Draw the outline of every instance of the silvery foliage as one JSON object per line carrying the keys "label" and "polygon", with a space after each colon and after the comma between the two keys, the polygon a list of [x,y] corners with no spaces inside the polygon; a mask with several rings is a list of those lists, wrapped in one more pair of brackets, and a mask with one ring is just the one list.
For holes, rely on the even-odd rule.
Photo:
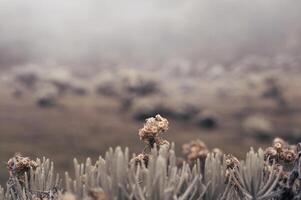
{"label": "silvery foliage", "polygon": [[[30,177],[24,180],[29,180],[21,184],[16,178],[8,181],[7,190],[0,188],[0,200],[32,200],[36,198],[55,199],[59,199],[59,193],[64,192],[69,192],[75,195],[77,200],[90,199],[89,191],[95,189],[100,190],[104,192],[108,200],[175,200],[225,200],[240,199],[244,200],[255,199],[278,199],[276,196],[277,192],[276,187],[281,171],[267,171],[262,149],[257,152],[251,150],[247,155],[245,161],[242,161],[238,168],[230,169],[226,168],[224,156],[217,154],[209,154],[206,159],[203,173],[199,161],[192,167],[185,163],[180,168],[177,165],[174,147],[169,150],[162,148],[159,150],[153,148],[150,153],[148,165],[142,164],[140,165],[130,161],[129,151],[127,148],[123,151],[119,146],[114,151],[111,147],[104,157],[101,157],[94,163],[88,158],[85,163],[80,163],[74,158],[74,178],[67,173],[65,175],[65,186],[62,185],[58,176],[54,178],[53,164],[47,159],[37,160],[39,167],[35,170],[31,170]],[[231,176],[225,176],[228,169]]]}
{"label": "silvery foliage", "polygon": [[58,195],[59,189],[61,186],[59,175],[54,173],[54,164],[48,159],[43,158],[42,160],[38,159],[36,161],[38,166],[35,170],[31,169],[28,176],[26,172],[22,181],[15,176],[11,176],[7,182],[7,188],[5,192],[3,188],[0,188],[0,200],[33,200],[46,198],[47,199],[56,199]]}
{"label": "silvery foliage", "polygon": [[212,200],[221,199],[223,194],[224,194],[226,187],[226,181],[225,177],[226,169],[225,163],[223,161],[223,155],[221,154],[217,154],[209,153],[207,157],[205,162],[204,175],[204,183],[208,186],[205,194],[203,198],[205,200]]}
{"label": "silvery foliage", "polygon": [[232,171],[230,171],[230,176],[231,182],[233,182],[238,189],[238,194],[242,199],[251,200],[255,199],[258,200],[275,199],[278,193],[275,189],[276,189],[282,170],[281,166],[278,170],[272,170],[276,167],[273,165],[269,165],[264,159],[264,153],[260,148],[257,153],[252,149],[247,153],[245,161],[242,161],[239,167]]}
{"label": "silvery foliage", "polygon": [[147,168],[144,164],[140,165],[133,163],[129,163],[129,152],[127,148],[124,152],[118,147],[114,152],[112,148],[107,152],[105,158],[100,157],[94,166],[91,164],[91,160],[88,158],[85,164],[80,164],[74,159],[75,171],[75,179],[72,181],[68,174],[66,174],[67,186],[67,191],[74,193],[79,199],[83,199],[87,197],[87,191],[94,188],[102,188],[109,199],[135,199],[139,200],[168,199],[176,199],[180,200],[193,199],[202,199],[206,188],[202,181],[202,177],[198,165],[196,165],[191,169],[188,164],[184,164],[182,168],[178,168],[176,164],[176,158],[174,150],[159,149],[159,153],[155,148],[151,150],[149,162]]}

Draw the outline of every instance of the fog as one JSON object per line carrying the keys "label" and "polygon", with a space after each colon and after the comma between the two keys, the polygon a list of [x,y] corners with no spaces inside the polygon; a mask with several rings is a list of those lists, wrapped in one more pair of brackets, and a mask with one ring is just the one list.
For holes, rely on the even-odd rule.
{"label": "fog", "polygon": [[38,64],[42,66],[50,63],[61,64],[69,66],[100,66],[106,63],[135,63],[162,62],[174,58],[183,58],[193,60],[205,60],[220,63],[230,63],[249,55],[257,55],[271,57],[281,55],[288,55],[299,60],[301,53],[301,11],[301,1],[296,0],[168,0],[27,0],[0,0],[0,68],[6,68],[28,64]]}

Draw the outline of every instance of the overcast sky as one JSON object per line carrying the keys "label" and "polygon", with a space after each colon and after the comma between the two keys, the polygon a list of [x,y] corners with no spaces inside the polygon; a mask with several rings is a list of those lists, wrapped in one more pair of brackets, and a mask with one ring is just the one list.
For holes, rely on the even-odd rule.
{"label": "overcast sky", "polygon": [[192,59],[206,59],[218,62],[229,62],[251,54],[269,56],[280,54],[287,54],[300,57],[301,41],[301,0],[295,0],[0,0],[0,66],[6,67],[31,63],[41,64],[46,63],[54,63],[72,65],[96,65],[104,60],[114,60],[118,62],[122,60],[165,60],[176,57]]}

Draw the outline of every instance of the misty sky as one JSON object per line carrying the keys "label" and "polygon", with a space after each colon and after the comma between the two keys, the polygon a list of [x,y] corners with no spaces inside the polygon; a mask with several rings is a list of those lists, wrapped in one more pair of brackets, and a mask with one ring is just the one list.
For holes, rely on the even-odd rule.
{"label": "misty sky", "polygon": [[122,61],[133,61],[166,60],[176,57],[191,59],[197,59],[212,60],[218,62],[230,62],[248,55],[274,56],[280,54],[285,54],[300,57],[301,53],[301,0],[295,0],[161,0],[0,0],[0,67],[6,67],[31,63],[39,64],[48,63],[54,63],[72,65],[97,65],[105,60]]}

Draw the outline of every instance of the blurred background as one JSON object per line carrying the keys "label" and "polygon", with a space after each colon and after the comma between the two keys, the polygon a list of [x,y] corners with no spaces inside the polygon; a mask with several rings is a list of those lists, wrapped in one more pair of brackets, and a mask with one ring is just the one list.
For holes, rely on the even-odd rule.
{"label": "blurred background", "polygon": [[5,162],[16,152],[21,152],[27,156],[35,157],[46,156],[55,161],[56,168],[61,172],[72,168],[72,160],[75,156],[82,161],[88,156],[94,159],[103,154],[109,147],[128,146],[132,154],[142,152],[143,145],[138,136],[138,129],[142,127],[144,119],[159,113],[170,120],[170,130],[166,136],[169,141],[175,142],[178,155],[181,155],[181,145],[193,139],[200,138],[211,148],[218,147],[224,151],[242,157],[251,147],[267,146],[275,136],[279,136],[295,143],[301,141],[301,0],[188,0],[39,0],[0,0],[0,162],[0,182],[4,183],[7,178]]}

